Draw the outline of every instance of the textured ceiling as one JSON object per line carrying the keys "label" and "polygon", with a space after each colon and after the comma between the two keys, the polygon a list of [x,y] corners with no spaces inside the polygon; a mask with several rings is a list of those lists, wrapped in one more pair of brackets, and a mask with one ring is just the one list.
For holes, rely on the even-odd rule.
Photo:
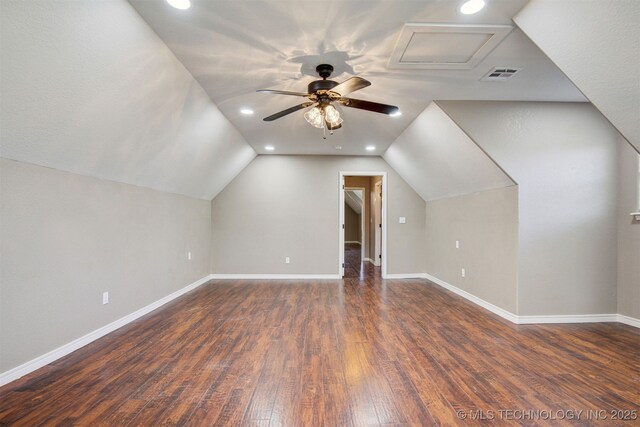
{"label": "textured ceiling", "polygon": [[437,104],[432,102],[389,148],[383,157],[414,189],[426,201],[434,200],[514,185],[515,184],[465,133]]}
{"label": "textured ceiling", "polygon": [[[477,24],[512,24],[511,20],[527,0],[491,0],[479,14],[467,16],[458,12],[459,0],[405,0],[401,2],[384,0],[306,1],[302,0],[242,1],[214,1],[192,0],[192,7],[185,11],[176,10],[163,1],[130,0],[130,2],[199,82],[217,106],[258,153],[265,153],[264,145],[274,145],[278,154],[327,154],[380,155],[434,99],[586,101],[584,97],[552,62],[517,28],[482,62],[474,70],[391,70],[386,66],[404,22]],[[305,123],[301,111],[273,122],[262,122],[263,117],[300,103],[299,98],[255,93],[257,89],[272,89],[306,91],[306,85],[316,78],[315,66],[320,63],[332,63],[336,70],[332,77],[339,82],[356,75],[369,79],[373,85],[352,95],[356,98],[398,105],[404,114],[400,117],[393,118],[378,114],[343,108],[344,126],[324,141],[320,131]],[[494,66],[523,67],[522,71],[510,81],[501,83],[478,82]],[[244,116],[238,111],[244,107],[254,108],[256,115]],[[372,143],[378,149],[365,153],[364,147]],[[343,147],[341,151],[334,149],[338,145]]]}
{"label": "textured ceiling", "polygon": [[597,1],[571,0],[532,0],[515,18],[516,22],[535,42],[569,77],[589,99],[640,153],[640,0],[601,0]]}
{"label": "textured ceiling", "polygon": [[206,199],[211,199],[254,158],[255,153],[238,132],[220,112],[196,81],[132,8],[125,1],[19,1],[1,0],[0,32],[2,37],[0,85],[0,150],[2,157],[110,180]]}
{"label": "textured ceiling", "polygon": [[[457,14],[458,1],[327,1],[322,3],[302,1],[198,1],[187,11],[174,10],[164,1],[121,0],[92,2],[3,0],[0,4],[2,24],[0,150],[3,157],[102,178],[207,199],[212,198],[250,162],[267,144],[275,145],[275,154],[325,154],[382,155],[392,142],[397,141],[384,156],[426,200],[512,183],[465,135],[428,105],[434,100],[517,100],[586,101],[584,96],[520,29],[516,29],[474,70],[390,70],[386,65],[404,22],[443,22],[483,24],[509,24],[526,0],[492,0],[481,13],[469,17]],[[625,39],[625,34],[637,34],[637,28],[627,24],[638,10],[634,5],[627,13],[611,12],[601,19],[593,8],[580,9],[574,20],[569,9],[539,11],[525,19],[529,6],[518,17],[530,34],[579,83],[582,90],[632,142],[637,134],[637,66],[637,44]],[[399,105],[404,115],[396,118],[344,108],[345,126],[326,140],[297,113],[267,124],[261,118],[299,102],[296,98],[255,93],[256,89],[269,88],[302,91],[313,78],[317,63],[332,62],[338,82],[357,74],[374,82],[353,97]],[[631,71],[629,75],[606,78],[606,68],[598,55],[588,55],[590,40],[581,27],[599,29],[602,20],[623,23],[606,37],[594,36],[593,44],[608,62]],[[511,80],[500,84],[477,81],[494,65],[524,68]],[[238,112],[243,106],[255,109],[255,116],[243,116]],[[629,54],[613,53],[606,45],[616,45]],[[570,49],[546,34],[555,31]],[[582,62],[594,56],[593,70]],[[365,145],[377,145],[374,152],[364,152]],[[556,4],[535,0],[530,6]],[[451,141],[451,146],[439,144],[444,139]],[[553,24],[545,30],[545,19]]]}

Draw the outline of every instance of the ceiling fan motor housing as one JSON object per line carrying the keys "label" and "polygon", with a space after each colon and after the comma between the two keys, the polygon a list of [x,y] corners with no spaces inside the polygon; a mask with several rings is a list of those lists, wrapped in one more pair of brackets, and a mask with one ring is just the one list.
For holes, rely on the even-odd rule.
{"label": "ceiling fan motor housing", "polygon": [[334,81],[330,80],[317,80],[308,84],[308,94],[312,94],[319,90],[330,90],[334,87],[338,85],[338,83]]}
{"label": "ceiling fan motor housing", "polygon": [[338,83],[327,79],[330,76],[334,69],[332,65],[328,64],[321,64],[316,67],[316,70],[322,79],[311,82],[308,86],[308,93],[313,94],[320,90],[327,91],[338,85]]}

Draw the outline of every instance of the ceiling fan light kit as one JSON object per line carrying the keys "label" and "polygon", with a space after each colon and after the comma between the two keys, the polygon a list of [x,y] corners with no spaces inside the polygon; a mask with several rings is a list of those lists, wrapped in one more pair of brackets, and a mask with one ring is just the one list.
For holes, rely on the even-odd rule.
{"label": "ceiling fan light kit", "polygon": [[317,128],[323,128],[324,124],[323,111],[318,107],[314,107],[304,114],[305,120],[312,125]]}
{"label": "ceiling fan light kit", "polygon": [[338,111],[333,105],[330,104],[325,106],[324,110],[325,120],[334,127],[341,124],[343,121]]}
{"label": "ceiling fan light kit", "polygon": [[305,120],[316,128],[333,131],[342,127],[343,120],[334,103],[347,107],[370,111],[393,116],[399,114],[399,107],[346,97],[344,96],[371,85],[369,81],[359,77],[353,77],[341,83],[328,79],[335,68],[329,64],[320,64],[315,68],[322,80],[316,80],[308,84],[307,93],[275,90],[258,90],[258,92],[292,96],[305,97],[308,101],[264,118],[263,121],[272,121],[302,109],[313,107],[303,115]]}

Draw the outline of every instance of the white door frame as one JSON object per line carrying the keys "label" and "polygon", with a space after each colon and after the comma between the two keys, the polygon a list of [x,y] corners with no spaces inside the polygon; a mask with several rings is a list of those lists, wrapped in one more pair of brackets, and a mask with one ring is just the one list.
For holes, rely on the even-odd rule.
{"label": "white door frame", "polygon": [[338,273],[341,278],[344,277],[344,244],[345,239],[344,226],[345,215],[344,208],[344,176],[382,176],[382,208],[381,212],[382,220],[382,278],[386,278],[387,272],[387,260],[388,256],[387,251],[387,172],[375,171],[339,171],[338,191],[339,195],[339,216],[338,220],[339,240],[339,256]]}

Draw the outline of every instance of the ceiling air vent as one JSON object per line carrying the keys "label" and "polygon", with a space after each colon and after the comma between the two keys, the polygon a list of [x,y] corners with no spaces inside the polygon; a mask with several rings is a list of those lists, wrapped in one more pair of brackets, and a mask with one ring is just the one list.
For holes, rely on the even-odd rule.
{"label": "ceiling air vent", "polygon": [[486,75],[479,80],[481,81],[485,81],[500,82],[505,81],[509,79],[523,68],[503,67],[496,67],[489,71]]}

